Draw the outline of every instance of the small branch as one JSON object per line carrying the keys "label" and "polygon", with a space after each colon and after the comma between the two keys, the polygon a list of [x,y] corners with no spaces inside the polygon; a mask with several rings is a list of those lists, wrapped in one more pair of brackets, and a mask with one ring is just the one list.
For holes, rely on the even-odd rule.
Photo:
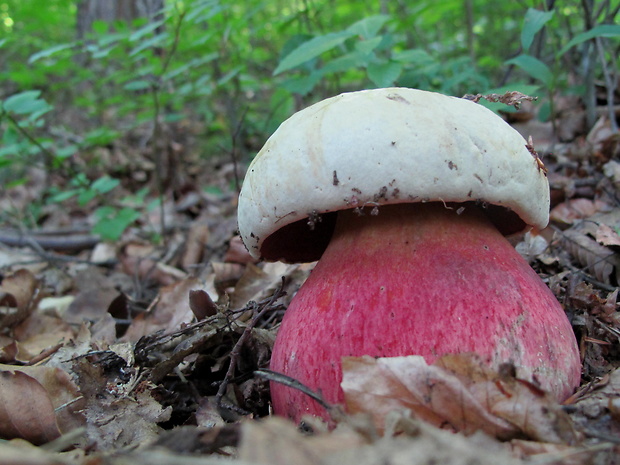
{"label": "small branch", "polygon": [[[612,74],[608,68],[605,58],[605,51],[600,37],[596,37],[595,40],[597,50],[602,67],[607,93],[607,98],[608,102],[607,106],[608,112],[608,118],[613,132],[615,133],[619,130],[614,111],[614,101],[617,81],[615,73],[613,77]],[[612,53],[611,55],[612,65],[612,69],[616,69],[615,60]]]}
{"label": "small branch", "polygon": [[100,242],[100,238],[96,236],[88,234],[68,234],[48,232],[41,233],[37,232],[22,232],[15,230],[4,230],[0,229],[0,243],[13,247],[31,247],[34,242],[39,248],[49,250],[69,252],[76,252],[92,248]]}
{"label": "small branch", "polygon": [[243,126],[243,122],[248,111],[250,107],[246,107],[244,111],[232,137],[232,143],[231,156],[233,163],[233,168],[235,180],[235,187],[238,194],[240,191],[240,177],[238,171],[237,148],[237,140]]}
{"label": "small branch", "polygon": [[44,156],[48,166],[51,166],[53,161],[55,157],[53,153],[46,148],[38,141],[27,131],[22,127],[19,123],[11,114],[4,110],[0,114],[0,119],[5,116],[9,121],[21,135],[38,148]]}
{"label": "small branch", "polygon": [[217,407],[222,408],[222,401],[227,389],[229,383],[234,377],[235,371],[241,351],[241,350],[249,338],[254,328],[260,319],[269,311],[271,311],[274,304],[280,297],[284,295],[283,289],[284,285],[284,278],[282,278],[282,282],[271,298],[260,306],[255,312],[252,318],[245,327],[241,336],[233,348],[230,355],[230,363],[226,375],[219,388],[215,398]]}
{"label": "small branch", "polygon": [[265,369],[261,369],[254,372],[256,376],[263,378],[269,381],[278,383],[297,390],[307,395],[317,402],[328,411],[330,411],[335,408],[334,406],[325,401],[319,393],[315,392],[297,380],[281,373]]}

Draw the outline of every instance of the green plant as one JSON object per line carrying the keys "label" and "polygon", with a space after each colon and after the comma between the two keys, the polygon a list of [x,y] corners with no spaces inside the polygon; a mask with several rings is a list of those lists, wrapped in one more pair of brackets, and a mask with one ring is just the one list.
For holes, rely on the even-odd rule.
{"label": "green plant", "polygon": [[[455,93],[462,89],[472,87],[488,88],[489,82],[473,65],[468,55],[447,61],[433,55],[422,48],[407,48],[406,35],[395,33],[390,25],[392,21],[388,15],[373,15],[357,21],[343,30],[314,36],[294,36],[283,48],[280,61],[274,72],[275,77],[285,72],[295,72],[292,77],[283,82],[282,86],[291,92],[304,95],[310,93],[321,80],[329,78],[339,81],[357,82],[358,87],[374,86],[379,87],[387,87],[397,85],[436,90],[446,93]],[[331,52],[325,60],[318,59],[327,52]]]}
{"label": "green plant", "polygon": [[[611,81],[610,72],[607,68],[607,62],[615,63],[615,52],[606,52],[600,39],[620,39],[620,25],[614,24],[585,24],[586,30],[570,37],[562,35],[554,44],[555,48],[546,62],[533,54],[533,45],[535,38],[541,34],[544,27],[557,16],[555,10],[545,11],[529,8],[525,15],[521,36],[521,45],[522,53],[506,62],[506,64],[517,66],[533,79],[540,84],[547,94],[549,106],[549,115],[554,121],[553,97],[558,88],[567,85],[568,73],[564,72],[565,68],[576,70],[581,76],[582,81],[593,81],[593,76],[596,70],[590,63],[594,57],[584,60],[589,54],[588,42],[593,42],[598,52],[598,58],[600,75],[606,81],[609,90],[615,87]],[[581,50],[576,50],[579,45],[587,45]],[[616,118],[609,118],[613,125]],[[540,45],[537,54],[542,54]],[[568,56],[570,52],[575,52],[572,57]],[[612,69],[618,68],[612,64]],[[613,97],[609,100],[613,102]]]}

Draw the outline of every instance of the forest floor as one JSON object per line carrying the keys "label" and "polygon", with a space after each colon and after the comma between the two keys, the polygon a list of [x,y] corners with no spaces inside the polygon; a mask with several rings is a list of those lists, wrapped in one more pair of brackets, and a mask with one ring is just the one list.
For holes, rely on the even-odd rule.
{"label": "forest floor", "polygon": [[[544,232],[519,236],[513,243],[560,300],[575,330],[583,362],[582,385],[562,406],[528,383],[499,382],[496,372],[474,381],[466,373],[477,369],[475,358],[462,357],[460,372],[437,368],[459,380],[449,396],[467,400],[442,412],[444,429],[423,421],[403,407],[391,413],[380,430],[367,415],[334,414],[337,426],[333,431],[317,420],[308,420],[302,428],[270,414],[268,369],[271,346],[287,304],[311,271],[313,264],[258,263],[249,256],[236,233],[236,190],[230,187],[244,170],[228,158],[211,160],[165,194],[166,241],[153,245],[152,228],[162,222],[157,209],[115,243],[102,242],[85,230],[90,212],[50,205],[39,230],[0,229],[0,262],[2,269],[0,320],[0,437],[0,463],[21,465],[92,464],[317,464],[486,463],[620,463],[620,315],[617,304],[620,265],[620,139],[603,116],[589,132],[582,132],[584,113],[569,100],[557,104],[560,114],[555,126],[537,121],[525,109],[513,123],[527,137],[531,135],[548,171],[552,200],[551,223]],[[33,173],[33,184],[12,191],[11,198],[0,199],[4,208],[24,208],[47,173]],[[119,146],[109,152],[111,164],[120,163],[115,157],[135,149]],[[494,401],[473,396],[484,387],[486,395],[501,384]],[[447,432],[445,424],[461,425]],[[218,190],[206,191],[203,186],[217,186]]]}

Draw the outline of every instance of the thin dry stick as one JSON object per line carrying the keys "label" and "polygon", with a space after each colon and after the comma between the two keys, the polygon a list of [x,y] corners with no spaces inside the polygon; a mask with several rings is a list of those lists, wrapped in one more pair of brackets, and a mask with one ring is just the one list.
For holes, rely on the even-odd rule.
{"label": "thin dry stick", "polygon": [[271,310],[275,302],[284,294],[283,290],[284,284],[284,278],[282,278],[282,283],[276,290],[270,299],[255,311],[254,315],[245,328],[241,336],[233,348],[230,355],[230,363],[225,377],[220,386],[216,395],[216,404],[220,409],[223,405],[222,401],[226,392],[229,382],[233,379],[240,354],[242,348],[250,336],[253,329],[261,318],[269,311]]}

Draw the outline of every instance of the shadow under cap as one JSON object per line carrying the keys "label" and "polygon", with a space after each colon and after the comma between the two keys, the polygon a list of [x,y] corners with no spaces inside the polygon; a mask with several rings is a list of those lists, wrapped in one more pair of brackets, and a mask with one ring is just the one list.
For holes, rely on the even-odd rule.
{"label": "shadow under cap", "polygon": [[[320,215],[319,219],[312,220],[312,228],[307,217],[282,227],[266,238],[263,242],[260,252],[261,257],[267,261],[282,261],[288,263],[310,262],[319,260],[329,243],[336,225],[337,212],[331,212]],[[453,203],[447,204],[432,202],[442,206],[457,210],[461,208],[478,208],[482,210],[494,225],[503,235],[507,236],[524,231],[529,227],[516,213],[504,207],[490,204],[483,206],[476,202]],[[361,209],[360,214],[371,215],[372,207]],[[381,207],[378,207],[378,219],[381,214]]]}

